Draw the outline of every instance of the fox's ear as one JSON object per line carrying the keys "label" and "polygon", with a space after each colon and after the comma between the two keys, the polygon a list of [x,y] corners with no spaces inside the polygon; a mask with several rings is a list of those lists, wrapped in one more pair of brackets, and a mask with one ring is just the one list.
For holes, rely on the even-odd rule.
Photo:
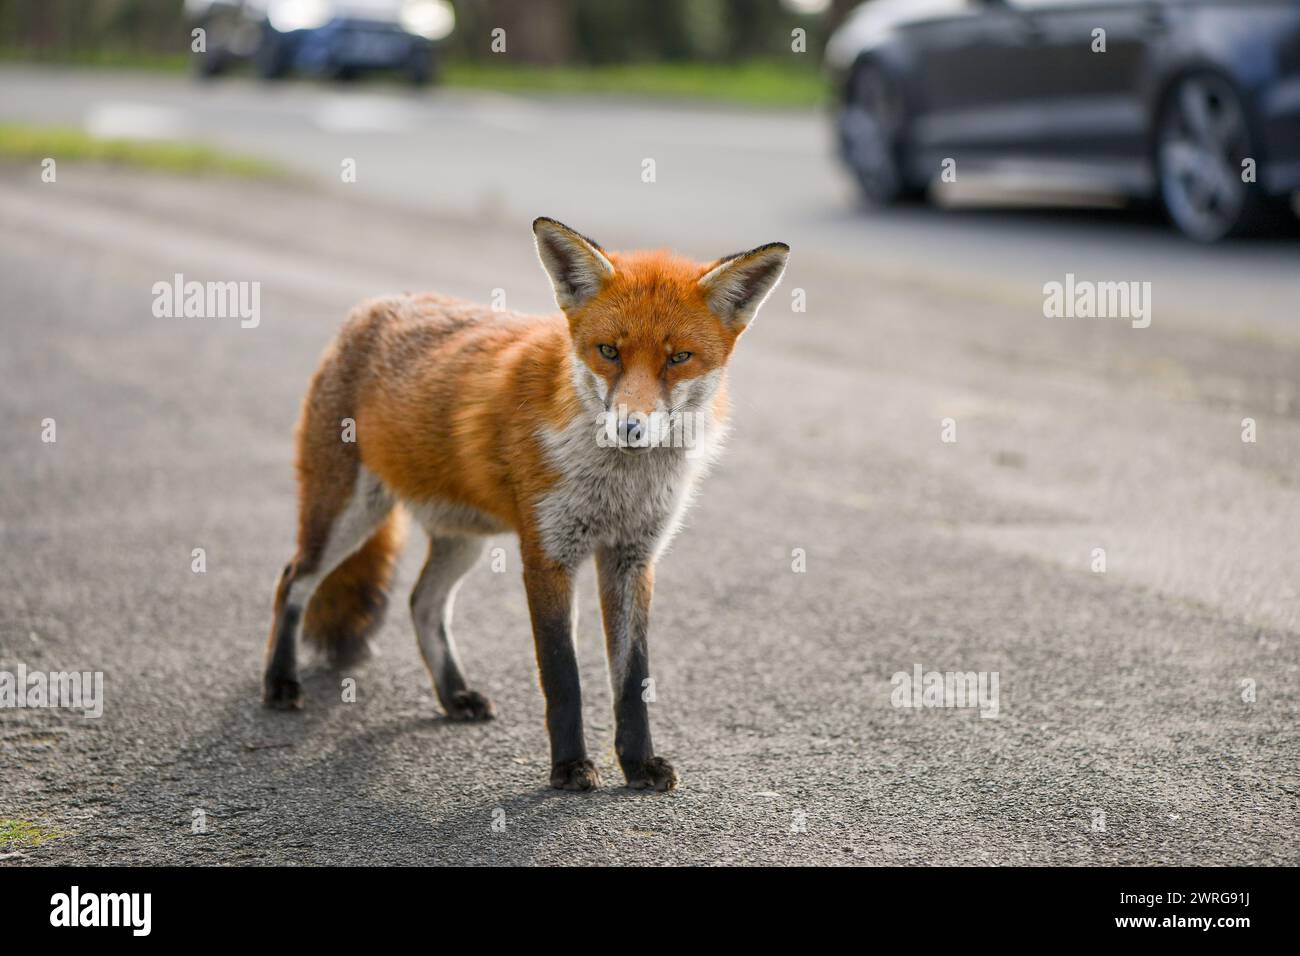
{"label": "fox's ear", "polygon": [[779,242],[768,244],[718,260],[698,281],[712,311],[729,325],[742,329],[751,321],[761,305],[778,283],[786,266],[790,246]]}
{"label": "fox's ear", "polygon": [[538,255],[552,283],[557,304],[563,311],[579,306],[588,301],[599,291],[605,281],[614,274],[614,267],[597,244],[559,222],[545,217],[541,217],[532,222]]}

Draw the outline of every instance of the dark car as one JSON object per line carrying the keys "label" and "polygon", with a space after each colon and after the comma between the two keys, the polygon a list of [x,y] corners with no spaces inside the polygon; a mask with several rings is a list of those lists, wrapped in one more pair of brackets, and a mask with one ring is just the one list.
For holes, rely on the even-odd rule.
{"label": "dark car", "polygon": [[296,72],[318,77],[349,78],[366,71],[398,70],[415,84],[427,83],[434,75],[435,43],[451,33],[455,21],[454,12],[448,0],[186,0],[186,9],[195,27],[204,30],[204,49],[195,51],[197,70],[206,77],[220,74],[239,61],[251,61],[260,75],[271,80]]}
{"label": "dark car", "polygon": [[1017,182],[1162,201],[1172,220],[1188,235],[1207,242],[1276,222],[1292,192],[1300,188],[1300,0],[874,0],[857,8],[828,43],[827,58],[839,95],[838,125],[843,156],[869,199],[880,204],[922,194],[944,169],[1010,175]]}

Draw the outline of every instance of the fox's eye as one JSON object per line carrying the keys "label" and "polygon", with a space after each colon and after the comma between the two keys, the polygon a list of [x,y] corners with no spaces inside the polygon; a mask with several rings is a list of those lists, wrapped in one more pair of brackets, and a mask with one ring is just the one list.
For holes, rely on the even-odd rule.
{"label": "fox's eye", "polygon": [[684,351],[673,354],[669,359],[669,365],[675,365],[682,364],[691,358],[693,353],[687,351]]}
{"label": "fox's eye", "polygon": [[603,344],[597,346],[602,356],[610,360],[617,360],[619,353],[617,348],[611,345]]}

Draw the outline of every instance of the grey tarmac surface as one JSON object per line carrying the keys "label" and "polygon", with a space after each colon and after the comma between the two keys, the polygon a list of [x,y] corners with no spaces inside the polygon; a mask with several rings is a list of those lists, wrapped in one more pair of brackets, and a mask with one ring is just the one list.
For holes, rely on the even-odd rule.
{"label": "grey tarmac surface", "polygon": [[[919,211],[867,218],[844,200],[810,117],[448,97],[425,102],[363,88],[357,102],[416,113],[421,123],[359,137],[393,165],[369,187],[364,162],[356,188],[178,179],[60,164],[55,185],[28,166],[0,167],[0,448],[0,669],[104,671],[107,707],[98,721],[53,710],[0,710],[0,816],[30,819],[65,836],[0,863],[617,864],[621,863],[994,864],[1296,863],[1300,492],[1300,335],[1294,241],[1200,250],[1130,217]],[[303,714],[268,714],[257,703],[274,576],[293,550],[292,426],[307,376],[350,304],[381,291],[433,288],[483,300],[501,287],[513,309],[550,308],[527,228],[534,214],[554,214],[615,247],[669,242],[702,259],[777,238],[795,246],[790,272],[735,356],[735,433],[659,573],[652,631],[655,742],[683,776],[675,794],[630,793],[619,786],[592,573],[583,572],[579,639],[589,743],[607,786],[586,797],[546,790],[546,743],[515,542],[502,536],[504,572],[480,564],[457,602],[457,632],[470,679],[498,703],[497,721],[465,727],[441,719],[404,608],[422,553],[413,533],[374,660],[346,676],[312,668]],[[357,103],[335,108],[334,128],[296,129],[287,114],[351,95],[310,89],[272,95],[238,83],[207,92],[176,81],[6,70],[2,119],[30,110],[69,123],[114,101],[178,105],[187,117],[225,109],[217,140],[336,169]],[[1154,323],[1043,318],[1041,284],[1065,274],[1154,282]],[[262,320],[155,318],[151,287],[174,275],[262,282]],[[1000,713],[893,707],[890,677],[921,668],[1000,673]],[[641,153],[636,137],[685,145],[673,180],[609,182],[604,152],[590,165],[548,130],[619,117],[599,149]],[[474,164],[506,198],[457,208],[449,181]],[[770,128],[768,152],[728,179],[728,149]],[[433,121],[459,109],[469,115],[439,170]],[[284,107],[260,138],[246,132],[259,101]],[[411,198],[423,166],[438,195]],[[40,442],[43,418],[57,420],[57,443]],[[1242,418],[1256,419],[1258,442],[1241,442]],[[357,680],[357,702],[341,701],[342,677]],[[791,290],[806,290],[808,312],[791,311]],[[190,571],[195,547],[206,549],[207,573]],[[1107,572],[1090,570],[1095,547],[1106,548]],[[501,159],[505,140],[535,159]],[[939,440],[946,417],[956,420],[957,442]]]}

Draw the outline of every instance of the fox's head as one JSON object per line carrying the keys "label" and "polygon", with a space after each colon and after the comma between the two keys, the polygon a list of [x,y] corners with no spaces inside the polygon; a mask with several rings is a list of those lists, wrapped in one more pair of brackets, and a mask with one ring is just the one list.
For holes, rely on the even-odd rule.
{"label": "fox's head", "polygon": [[605,414],[612,445],[633,452],[679,440],[698,418],[710,419],[722,388],[726,365],[738,339],[782,276],[789,252],[787,244],[775,242],[704,264],[662,252],[608,253],[596,243],[553,219],[539,218],[532,223],[539,257],[551,280],[557,303],[567,317],[574,353],[574,382],[584,407]]}

